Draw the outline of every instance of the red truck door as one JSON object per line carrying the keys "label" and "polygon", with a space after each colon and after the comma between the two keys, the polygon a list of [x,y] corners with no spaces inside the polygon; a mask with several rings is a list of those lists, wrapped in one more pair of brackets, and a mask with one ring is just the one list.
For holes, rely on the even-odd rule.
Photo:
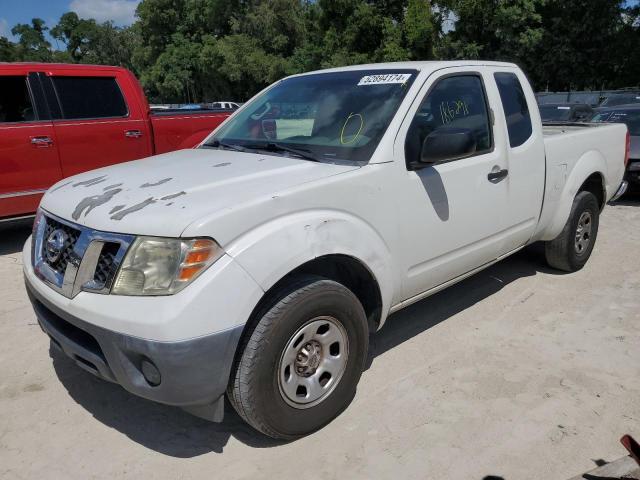
{"label": "red truck door", "polygon": [[26,69],[13,67],[0,70],[0,218],[15,217],[30,214],[36,210],[42,195],[47,188],[62,178],[55,133],[37,74],[30,74]]}
{"label": "red truck door", "polygon": [[130,80],[123,70],[93,69],[80,75],[77,70],[55,70],[48,74],[48,87],[49,97],[58,102],[59,110],[54,117],[53,123],[57,139],[63,175],[68,176],[89,170],[145,157],[152,154],[149,128],[138,98],[139,93],[131,84]]}

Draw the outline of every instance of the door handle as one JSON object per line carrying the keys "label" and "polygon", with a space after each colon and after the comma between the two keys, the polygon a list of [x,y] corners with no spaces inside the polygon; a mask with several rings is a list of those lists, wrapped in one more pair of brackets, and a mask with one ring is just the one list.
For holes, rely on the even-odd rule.
{"label": "door handle", "polygon": [[138,130],[128,130],[124,132],[124,133],[127,138],[139,138],[143,136],[143,135],[142,131]]}
{"label": "door handle", "polygon": [[53,145],[53,141],[50,137],[46,136],[35,136],[30,138],[30,142],[33,146],[38,147],[45,147],[43,148],[49,147]]}
{"label": "door handle", "polygon": [[508,175],[508,169],[500,169],[496,166],[487,176],[488,180],[491,182],[497,183]]}

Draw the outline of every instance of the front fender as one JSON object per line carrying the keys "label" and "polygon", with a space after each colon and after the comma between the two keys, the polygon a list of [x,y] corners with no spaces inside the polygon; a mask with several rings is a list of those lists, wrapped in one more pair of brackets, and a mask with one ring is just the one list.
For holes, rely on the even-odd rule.
{"label": "front fender", "polygon": [[344,212],[328,210],[316,210],[297,213],[276,218],[244,234],[226,246],[226,252],[248,272],[265,292],[277,282],[296,268],[318,257],[334,254],[347,255],[361,262],[372,274],[378,283],[383,303],[380,327],[392,303],[394,293],[399,292],[400,281],[393,272],[390,251],[382,238],[373,227],[360,218]]}
{"label": "front fender", "polygon": [[[576,162],[567,176],[556,204],[556,208],[541,240],[549,241],[557,237],[564,227],[569,217],[573,201],[579,190],[589,176],[595,173],[600,174],[603,179],[607,179],[608,175],[606,159],[599,151],[591,150],[582,155]],[[609,196],[610,185],[603,184],[602,186],[605,197]],[[555,186],[547,184],[547,190]]]}

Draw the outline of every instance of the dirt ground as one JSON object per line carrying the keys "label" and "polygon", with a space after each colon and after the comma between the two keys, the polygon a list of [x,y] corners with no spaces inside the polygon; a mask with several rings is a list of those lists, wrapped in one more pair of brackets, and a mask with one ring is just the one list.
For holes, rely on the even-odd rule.
{"label": "dirt ground", "polygon": [[20,249],[29,232],[28,228],[0,229],[0,477],[9,479],[94,478],[337,479],[481,479],[491,476],[507,479],[565,479],[627,454],[617,440],[625,432],[640,436],[640,196],[606,208],[602,217],[597,244],[589,263],[581,272],[566,275],[545,268],[532,252],[524,251],[453,287],[392,316],[373,340],[370,365],[363,376],[354,403],[334,422],[316,434],[288,444],[268,440],[244,425],[228,406],[225,423],[212,424],[175,409],[136,398],[118,386],[96,379],[50,348],[48,338],[40,331],[27,299],[22,279]]}

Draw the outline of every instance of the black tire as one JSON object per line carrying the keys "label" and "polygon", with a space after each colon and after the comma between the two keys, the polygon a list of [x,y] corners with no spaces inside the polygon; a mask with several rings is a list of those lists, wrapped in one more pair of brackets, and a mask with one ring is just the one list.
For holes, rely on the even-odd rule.
{"label": "black tire", "polygon": [[[330,422],[348,406],[353,398],[367,357],[369,334],[365,312],[357,297],[348,289],[337,282],[318,276],[305,275],[296,277],[273,297],[257,320],[253,330],[246,333],[237,356],[227,393],[229,400],[241,417],[258,431],[277,439],[292,440],[316,431]],[[280,360],[287,345],[294,334],[311,320],[321,316],[331,316],[343,326],[348,340],[348,354],[344,371],[334,388],[316,405],[301,409],[289,405],[281,393],[278,380]]]}
{"label": "black tire", "polygon": [[[569,217],[561,233],[552,241],[544,242],[546,260],[549,266],[563,271],[572,272],[579,270],[587,263],[596,241],[599,223],[599,217],[600,207],[597,198],[589,191],[580,191],[574,199]],[[590,214],[590,234],[588,243],[580,252],[576,246],[576,237],[580,220],[583,214]]]}

